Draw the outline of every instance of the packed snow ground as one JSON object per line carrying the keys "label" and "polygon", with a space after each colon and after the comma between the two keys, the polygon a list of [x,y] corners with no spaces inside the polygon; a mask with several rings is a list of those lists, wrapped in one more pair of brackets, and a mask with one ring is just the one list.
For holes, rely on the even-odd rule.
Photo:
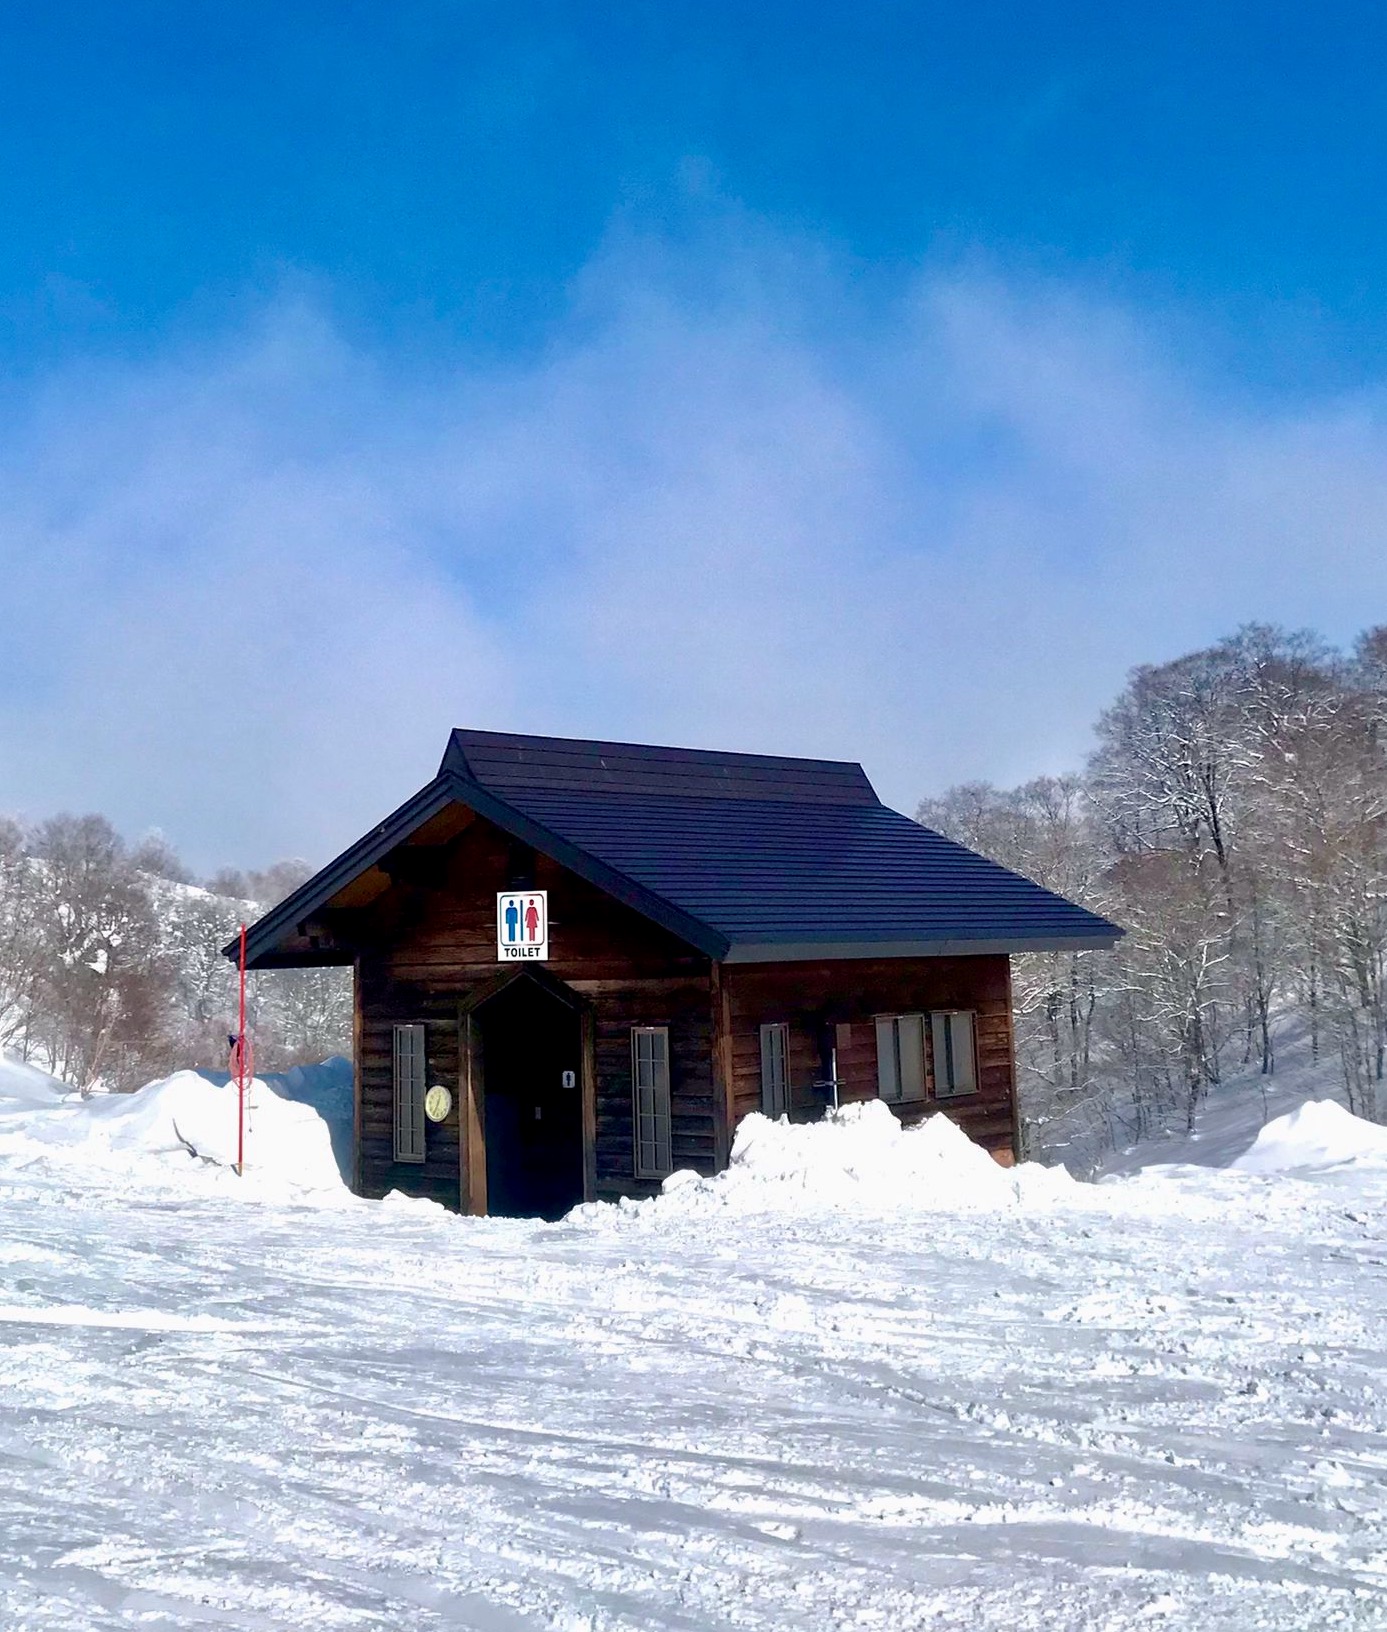
{"label": "packed snow ground", "polygon": [[111,1106],[62,1099],[45,1078],[10,1070],[0,1085],[0,1628],[89,1629],[667,1629],[1205,1629],[1387,1627],[1387,1165],[1379,1132],[1321,1105],[1265,1130],[1257,1171],[1167,1167],[1088,1186],[1048,1172],[1004,1173],[941,1121],[902,1136],[880,1106],[828,1128],[748,1127],[733,1171],[717,1181],[681,1180],[656,1204],[584,1209],[558,1225],[455,1218],[424,1202],[360,1203],[326,1181],[322,1134],[298,1173],[269,1150],[305,1138],[297,1105],[264,1096],[256,1116],[263,1170],[243,1181],[190,1152],[169,1126],[201,1115],[203,1144],[224,1150],[228,1091],[178,1078]]}

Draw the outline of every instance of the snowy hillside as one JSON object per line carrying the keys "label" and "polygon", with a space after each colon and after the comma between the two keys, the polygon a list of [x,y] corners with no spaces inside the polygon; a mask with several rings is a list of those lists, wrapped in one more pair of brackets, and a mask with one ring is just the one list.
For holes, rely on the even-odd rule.
{"label": "snowy hillside", "polygon": [[175,1110],[217,1119],[231,1099],[212,1083],[175,1079],[119,1102],[69,1100],[31,1072],[0,1080],[0,1442],[5,1460],[0,1625],[6,1628],[483,1629],[958,1629],[1306,1629],[1387,1626],[1387,1300],[1382,1135],[1332,1106],[1273,1123],[1255,1143],[1266,1171],[1164,1168],[1088,1185],[1038,1170],[1002,1171],[940,1122],[903,1135],[879,1106],[812,1129],[749,1123],[730,1173],[712,1181],[681,1177],[653,1204],[584,1208],[559,1225],[456,1218],[423,1201],[360,1202],[330,1184],[311,1110],[268,1093],[259,1101],[260,1148],[303,1149],[302,1171],[266,1159],[257,1189],[170,1142]]}
{"label": "snowy hillside", "polygon": [[1098,1164],[1103,1174],[1128,1173],[1171,1163],[1226,1168],[1249,1148],[1266,1124],[1287,1115],[1308,1101],[1331,1101],[1343,1106],[1346,1096],[1342,1064],[1334,1054],[1313,1058],[1307,1029],[1293,1021],[1285,1024],[1279,1039],[1279,1065],[1274,1075],[1262,1075],[1255,1064],[1230,1073],[1222,1083],[1211,1088],[1199,1109],[1193,1137],[1179,1129],[1108,1155]]}
{"label": "snowy hillside", "polygon": [[[221,1065],[238,1010],[237,972],[221,952],[245,923],[308,876],[306,863],[283,863],[255,875],[221,874],[207,887],[193,885],[164,841],[151,837],[132,847],[100,816],[58,816],[29,829],[0,816],[0,1047],[87,1089],[132,1088],[179,1065]],[[249,1021],[262,1064],[283,1067],[345,1048],[350,1035],[350,975],[341,969],[308,969],[251,977],[248,983]]]}

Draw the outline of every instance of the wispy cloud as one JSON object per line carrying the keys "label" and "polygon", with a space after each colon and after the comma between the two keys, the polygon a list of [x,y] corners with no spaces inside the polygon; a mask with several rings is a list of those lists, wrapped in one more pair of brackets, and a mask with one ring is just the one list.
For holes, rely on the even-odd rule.
{"label": "wispy cloud", "polygon": [[66,372],[10,420],[0,443],[1,803],[35,813],[61,806],[102,808],[131,829],[157,823],[202,863],[332,851],[429,775],[451,723],[859,757],[897,804],[961,777],[1015,778],[1076,761],[1094,715],[1132,662],[1163,657],[1255,617],[1316,626],[1338,638],[1387,613],[1387,433],[1378,396],[1255,410],[1164,359],[1160,334],[1084,292],[971,270],[927,271],[894,300],[861,298],[828,256],[748,228],[724,259],[625,237],[587,271],[548,351],[518,363],[429,370],[346,341],[311,297],[272,301],[243,332],[149,361]]}

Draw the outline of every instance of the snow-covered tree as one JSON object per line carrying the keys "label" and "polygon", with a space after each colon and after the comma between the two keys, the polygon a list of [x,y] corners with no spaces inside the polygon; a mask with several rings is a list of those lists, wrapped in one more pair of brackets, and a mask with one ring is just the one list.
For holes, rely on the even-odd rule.
{"label": "snow-covered tree", "polygon": [[1221,643],[1162,665],[1139,667],[1097,725],[1098,744],[1084,777],[1044,778],[1011,791],[966,784],[920,806],[919,819],[1123,923],[1129,933],[1114,953],[1017,959],[1017,1036],[1023,1104],[1036,1148],[1057,1151],[1146,1136],[1178,1121],[1190,1126],[1208,1089],[1231,1067],[1258,1066],[1263,1079],[1275,1071],[1277,1017],[1303,1016],[1315,1048],[1339,1056],[1351,1105],[1362,1115],[1387,1113],[1381,1085],[1387,1060],[1387,626],[1366,631],[1347,658],[1308,634],[1252,624]]}

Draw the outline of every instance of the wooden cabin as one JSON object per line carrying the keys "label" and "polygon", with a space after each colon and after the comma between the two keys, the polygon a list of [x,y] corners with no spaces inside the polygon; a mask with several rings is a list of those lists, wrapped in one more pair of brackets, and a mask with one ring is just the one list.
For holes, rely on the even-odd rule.
{"label": "wooden cabin", "polygon": [[355,970],[355,1188],[372,1197],[397,1188],[472,1213],[557,1217],[584,1199],[650,1195],[678,1167],[711,1174],[727,1163],[736,1124],[751,1111],[811,1119],[833,1103],[880,1097],[907,1122],[942,1109],[1005,1163],[1017,1147],[1009,955],[1022,951],[1112,946],[1119,928],[884,807],[858,764],[455,730],[436,778],[249,930],[248,964],[255,969],[344,964]]}

